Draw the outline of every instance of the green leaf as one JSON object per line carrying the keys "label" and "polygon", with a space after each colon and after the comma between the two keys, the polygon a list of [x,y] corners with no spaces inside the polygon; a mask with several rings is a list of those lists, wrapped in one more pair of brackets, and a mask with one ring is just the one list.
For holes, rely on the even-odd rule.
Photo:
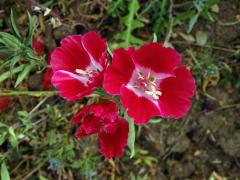
{"label": "green leaf", "polygon": [[4,180],[10,180],[10,178],[8,170],[5,163],[3,162],[1,165],[1,179]]}
{"label": "green leaf", "polygon": [[39,176],[39,180],[48,180],[48,179],[41,175]]}
{"label": "green leaf", "polygon": [[144,43],[144,41],[134,36],[131,36],[130,39],[131,44],[133,44],[140,45]]}
{"label": "green leaf", "polygon": [[175,21],[174,24],[175,25],[180,25],[185,21],[192,18],[195,14],[195,12],[191,10],[177,14],[177,16],[174,21]]}
{"label": "green leaf", "polygon": [[22,72],[21,73],[20,72],[18,76],[14,87],[16,87],[27,77],[31,70],[32,69],[32,65],[30,64],[26,64],[25,67],[24,67]]}
{"label": "green leaf", "polygon": [[153,31],[158,35],[165,33],[166,23],[167,21],[168,23],[168,19],[165,17],[168,17],[168,7],[169,1],[167,0],[162,0],[158,2],[159,9],[159,13],[154,14],[153,17],[154,21],[153,19]]}
{"label": "green leaf", "polygon": [[12,147],[17,147],[18,145],[18,141],[15,133],[13,128],[11,127],[10,126],[8,130],[10,137],[9,138],[10,144],[11,142]]}
{"label": "green leaf", "polygon": [[139,21],[133,18],[138,11],[140,7],[138,1],[139,0],[132,0],[129,5],[128,7],[129,11],[129,14],[123,18],[125,26],[127,27],[123,34],[125,34],[124,39],[125,39],[124,46],[126,49],[131,44],[131,40],[133,36],[132,34],[131,34],[134,29],[139,28],[144,26],[144,24]]}
{"label": "green leaf", "polygon": [[0,64],[0,72],[3,68],[7,67],[10,63],[10,61],[6,60],[6,61]]}
{"label": "green leaf", "polygon": [[12,78],[12,72],[14,68],[14,67],[19,61],[21,57],[20,55],[18,55],[14,56],[14,57],[10,59],[10,72]]}
{"label": "green leaf", "polygon": [[6,132],[4,132],[0,131],[0,145],[2,145],[5,140],[6,136]]}
{"label": "green leaf", "polygon": [[192,30],[198,19],[199,15],[199,13],[198,13],[190,19],[189,24],[188,31],[186,32],[190,33]]}
{"label": "green leaf", "polygon": [[125,10],[126,6],[124,0],[110,0],[112,1],[108,1],[108,14],[112,16],[112,17],[116,17],[121,14],[121,12]]}
{"label": "green leaf", "polygon": [[107,50],[111,57],[113,57],[113,54],[109,45],[107,45]]}
{"label": "green leaf", "polygon": [[153,33],[153,41],[151,42],[157,42],[157,37],[156,33]]}
{"label": "green leaf", "polygon": [[161,122],[163,120],[161,119],[153,119],[149,121],[149,124],[157,124]]}
{"label": "green leaf", "polygon": [[12,28],[14,32],[19,39],[21,39],[21,36],[16,26],[16,24],[14,18],[13,12],[11,8],[11,12],[10,16]]}
{"label": "green leaf", "polygon": [[129,117],[125,111],[125,115],[124,116],[126,120],[127,120],[129,124],[129,128],[128,141],[128,147],[130,148],[131,152],[130,158],[132,158],[135,154],[135,129],[134,120]]}
{"label": "green leaf", "polygon": [[13,69],[12,72],[8,71],[2,74],[0,74],[0,83],[7,79],[11,77],[11,75],[15,74],[23,70],[24,66],[25,65],[20,65],[22,66],[19,66]]}
{"label": "green leaf", "polygon": [[141,21],[136,18],[135,17],[140,7],[138,0],[130,0],[128,6],[128,14],[122,18],[123,20],[123,22],[126,27],[127,28],[123,31],[115,35],[114,38],[122,41],[118,42],[118,43],[117,47],[121,47],[128,48],[130,44],[131,45],[142,45],[144,42],[140,39],[134,36],[132,33],[135,29],[143,27],[144,25]]}
{"label": "green leaf", "polygon": [[31,45],[32,47],[32,39],[34,31],[34,25],[33,20],[30,13],[28,12],[27,11],[29,21],[28,34],[26,40],[26,45]]}
{"label": "green leaf", "polygon": [[10,50],[14,49],[17,50],[15,49],[21,48],[22,45],[20,41],[14,36],[8,33],[4,32],[0,32],[0,43],[4,44],[7,48],[12,49]]}
{"label": "green leaf", "polygon": [[207,0],[206,3],[207,6],[212,6],[219,3],[221,1],[219,0]]}
{"label": "green leaf", "polygon": [[206,33],[202,31],[197,31],[196,36],[196,41],[198,45],[202,46],[206,44],[208,37]]}

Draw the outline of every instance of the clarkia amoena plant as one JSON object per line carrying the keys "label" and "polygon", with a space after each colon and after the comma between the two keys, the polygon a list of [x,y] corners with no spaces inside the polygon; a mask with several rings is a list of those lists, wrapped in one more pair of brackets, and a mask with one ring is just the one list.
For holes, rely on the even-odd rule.
{"label": "clarkia amoena plant", "polygon": [[[83,35],[71,35],[65,38],[61,41],[61,45],[52,52],[50,63],[53,71],[52,84],[60,91],[60,95],[70,101],[81,99],[94,93],[99,92],[100,89],[108,98],[104,101],[86,106],[82,109],[72,118],[72,122],[79,125],[76,134],[76,138],[82,138],[94,134],[98,134],[100,146],[100,152],[107,158],[118,157],[122,156],[124,147],[129,143],[135,142],[128,138],[134,138],[132,130],[135,124],[147,124],[152,117],[159,116],[165,118],[170,117],[179,118],[186,114],[192,105],[191,99],[195,91],[195,81],[188,69],[184,65],[180,65],[182,60],[181,56],[173,48],[166,48],[161,44],[157,42],[146,44],[137,49],[134,46],[127,49],[120,48],[113,51],[111,58],[107,52],[107,41],[95,32],[89,32]],[[120,113],[124,110],[127,113]],[[122,117],[118,114],[125,115]],[[130,149],[133,151],[131,144]]]}

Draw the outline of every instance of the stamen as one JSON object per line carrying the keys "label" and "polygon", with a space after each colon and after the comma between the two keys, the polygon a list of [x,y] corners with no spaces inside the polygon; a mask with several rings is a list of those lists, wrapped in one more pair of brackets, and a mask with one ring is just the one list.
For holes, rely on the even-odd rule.
{"label": "stamen", "polygon": [[161,96],[162,96],[162,92],[160,91],[156,91],[156,95]]}
{"label": "stamen", "polygon": [[144,80],[144,77],[142,73],[140,72],[137,73],[139,79]]}
{"label": "stamen", "polygon": [[89,74],[87,72],[81,69],[76,69],[75,72],[79,74],[85,75]]}
{"label": "stamen", "polygon": [[144,92],[147,95],[151,96],[153,99],[158,100],[160,95],[161,96],[162,96],[162,92],[158,90],[157,89],[157,78],[156,78],[152,75],[150,71],[146,74],[141,73],[143,72],[137,72],[137,79],[133,86],[133,88],[139,89],[139,90]]}

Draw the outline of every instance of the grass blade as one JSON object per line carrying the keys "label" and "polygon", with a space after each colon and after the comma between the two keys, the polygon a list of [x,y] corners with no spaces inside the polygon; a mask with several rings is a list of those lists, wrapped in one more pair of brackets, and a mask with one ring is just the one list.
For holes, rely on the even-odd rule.
{"label": "grass blade", "polygon": [[1,179],[4,180],[10,180],[10,178],[8,170],[5,163],[3,162],[2,161],[1,168]]}
{"label": "grass blade", "polygon": [[9,72],[11,71],[8,71],[4,73],[3,72],[0,76],[0,83],[7,79],[11,77],[11,73],[12,75],[17,73],[21,71],[22,71],[22,70],[24,67],[24,65],[20,65],[22,66],[17,67],[12,70],[12,73]]}
{"label": "grass blade", "polygon": [[32,68],[32,65],[31,64],[27,64],[25,65],[24,66],[23,71],[21,73],[20,72],[18,76],[14,87],[16,88],[28,75],[30,72]]}
{"label": "grass blade", "polygon": [[13,31],[20,40],[21,38],[21,36],[16,26],[16,24],[14,18],[13,12],[11,8],[10,21],[11,19],[11,24]]}
{"label": "grass blade", "polygon": [[128,142],[128,147],[130,148],[131,152],[130,158],[132,158],[135,154],[135,129],[134,120],[129,117],[125,111],[125,115],[124,116],[127,121],[128,121],[129,125],[129,129]]}

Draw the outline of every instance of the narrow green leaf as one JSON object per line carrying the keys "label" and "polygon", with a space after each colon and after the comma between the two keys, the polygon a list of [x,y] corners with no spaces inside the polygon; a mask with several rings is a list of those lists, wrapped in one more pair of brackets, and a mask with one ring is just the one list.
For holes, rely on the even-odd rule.
{"label": "narrow green leaf", "polygon": [[126,120],[127,120],[129,124],[129,128],[128,141],[128,147],[130,148],[131,152],[130,158],[132,158],[135,154],[135,129],[134,120],[129,117],[125,111],[125,115],[124,116]]}
{"label": "narrow green leaf", "polygon": [[18,141],[15,133],[13,128],[11,127],[8,128],[9,136],[10,134],[9,140],[12,146],[13,147],[17,147],[18,145]]}
{"label": "narrow green leaf", "polygon": [[1,165],[1,179],[4,180],[10,180],[10,178],[8,170],[5,163],[3,162]]}
{"label": "narrow green leaf", "polygon": [[25,65],[21,65],[21,66],[14,68],[10,74],[10,71],[8,71],[2,74],[0,74],[0,83],[7,79],[11,77],[11,75],[15,74],[23,70],[24,66]]}
{"label": "narrow green leaf", "polygon": [[4,44],[6,46],[10,49],[15,49],[20,48],[22,44],[21,43],[16,37],[8,33],[4,32],[0,32],[0,43]]}
{"label": "narrow green leaf", "polygon": [[107,50],[111,57],[112,59],[113,55],[109,45],[107,46]]}
{"label": "narrow green leaf", "polygon": [[4,68],[8,66],[10,63],[10,61],[6,61],[0,64],[0,71]]}
{"label": "narrow green leaf", "polygon": [[157,124],[161,122],[163,120],[161,119],[153,119],[149,121],[149,124]]}
{"label": "narrow green leaf", "polygon": [[157,42],[157,36],[155,32],[153,34],[153,42]]}
{"label": "narrow green leaf", "polygon": [[11,12],[10,16],[12,28],[14,32],[19,39],[21,39],[21,36],[16,26],[16,24],[14,18],[13,12],[11,8]]}
{"label": "narrow green leaf", "polygon": [[16,87],[27,77],[30,72],[32,68],[32,65],[30,64],[26,64],[22,72],[21,73],[20,72],[18,76],[14,87]]}
{"label": "narrow green leaf", "polygon": [[33,20],[30,13],[28,12],[27,11],[29,22],[28,33],[26,41],[27,46],[28,45],[32,45],[32,39],[34,31],[34,25]]}
{"label": "narrow green leaf", "polygon": [[192,30],[198,19],[199,15],[199,13],[198,13],[190,19],[189,24],[188,31],[186,32],[190,33]]}
{"label": "narrow green leaf", "polygon": [[14,68],[14,67],[17,63],[17,61],[18,63],[20,59],[20,55],[18,55],[14,56],[11,60],[10,58],[10,73],[12,78],[12,72]]}
{"label": "narrow green leaf", "polygon": [[2,145],[4,143],[6,135],[6,132],[4,132],[0,131],[0,145]]}

